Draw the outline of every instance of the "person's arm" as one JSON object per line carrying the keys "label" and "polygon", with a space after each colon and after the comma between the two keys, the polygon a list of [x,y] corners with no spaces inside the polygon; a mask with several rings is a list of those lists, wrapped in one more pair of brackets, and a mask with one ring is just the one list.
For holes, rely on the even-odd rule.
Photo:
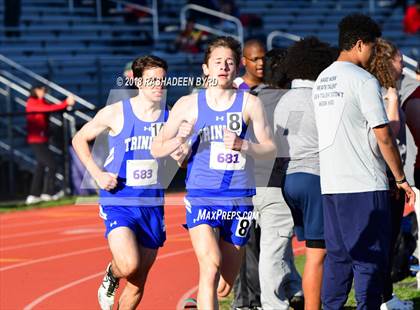
{"label": "person's arm", "polygon": [[382,99],[379,83],[376,79],[372,78],[362,83],[358,93],[361,110],[367,121],[368,125],[373,131],[376,137],[377,142],[383,157],[394,177],[398,188],[405,191],[406,199],[410,205],[414,206],[415,200],[415,194],[405,178],[401,158],[390,128]]}
{"label": "person's arm", "polygon": [[402,165],[400,154],[396,145],[389,125],[385,124],[374,128],[373,129],[379,147],[381,151],[382,155],[385,160],[395,179],[396,180],[401,180],[405,177]]}
{"label": "person's arm", "polygon": [[187,96],[179,99],[170,112],[168,119],[156,138],[153,141],[151,149],[151,155],[156,158],[166,157],[175,152],[179,152],[180,146],[185,143],[188,138],[192,133],[195,121],[191,118],[189,116],[191,109],[191,96]]}
{"label": "person's arm", "polygon": [[189,143],[185,143],[181,145],[170,155],[177,163],[180,168],[186,168],[188,160],[187,159],[189,156],[191,149],[191,147],[187,144]]}
{"label": "person's arm", "polygon": [[392,173],[396,181],[398,188],[404,190],[406,195],[406,200],[410,206],[414,206],[415,202],[415,194],[411,187],[406,180],[400,155],[399,151],[395,143],[395,140],[392,136],[390,127],[387,124],[373,128],[377,141],[383,157]]}
{"label": "person's arm", "polygon": [[30,112],[41,112],[47,113],[59,111],[63,110],[70,106],[74,105],[74,98],[69,96],[67,99],[58,104],[48,104],[43,98],[42,101],[33,98],[29,98],[27,103],[28,107],[27,111]]}
{"label": "person's arm", "polygon": [[115,118],[114,112],[115,108],[112,106],[107,106],[98,112],[94,118],[83,126],[76,134],[73,139],[72,142],[74,149],[80,160],[101,189],[110,190],[116,187],[117,183],[117,176],[113,174],[103,171],[95,162],[89,147],[89,142],[93,140],[101,133],[106,130],[111,128],[109,124],[111,119]]}
{"label": "person's arm", "polygon": [[273,141],[272,132],[268,123],[263,106],[259,98],[255,96],[247,94],[244,100],[248,100],[247,104],[245,108],[245,113],[249,116],[250,122],[252,122],[254,133],[258,143],[254,143],[239,137],[235,133],[225,129],[224,134],[224,142],[226,148],[234,150],[240,150],[248,154],[257,159],[267,160],[274,159],[277,153],[276,147]]}
{"label": "person's arm", "polygon": [[397,137],[400,129],[399,103],[397,90],[391,87],[387,89],[387,93],[384,99],[386,100],[386,111],[389,122],[389,125],[391,129],[394,138]]}

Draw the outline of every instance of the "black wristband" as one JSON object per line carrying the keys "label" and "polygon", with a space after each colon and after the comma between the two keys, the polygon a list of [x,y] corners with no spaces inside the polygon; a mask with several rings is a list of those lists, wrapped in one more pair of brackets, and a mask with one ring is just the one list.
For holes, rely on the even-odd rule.
{"label": "black wristband", "polygon": [[405,176],[404,177],[402,180],[395,180],[395,183],[398,184],[402,184],[406,182],[407,182],[407,180]]}

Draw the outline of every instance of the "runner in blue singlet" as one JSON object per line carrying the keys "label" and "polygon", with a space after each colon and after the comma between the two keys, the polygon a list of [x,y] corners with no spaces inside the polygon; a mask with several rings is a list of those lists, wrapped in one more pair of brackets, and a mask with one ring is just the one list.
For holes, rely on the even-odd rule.
{"label": "runner in blue singlet", "polygon": [[[163,168],[160,160],[154,159],[150,153],[152,142],[167,119],[167,110],[162,100],[164,90],[158,80],[165,78],[167,67],[166,61],[154,56],[145,56],[134,60],[132,67],[135,78],[142,78],[138,96],[106,106],[74,136],[73,145],[81,161],[100,187],[99,201],[100,205],[100,215],[104,220],[106,228],[106,235],[113,258],[107,268],[105,276],[98,291],[98,299],[101,309],[111,310],[114,304],[115,292],[118,287],[120,278],[127,278],[127,283],[119,300],[119,309],[135,309],[142,297],[147,275],[157,255],[158,248],[162,247],[166,238],[163,207],[164,191],[160,179]],[[109,153],[102,170],[94,161],[88,145],[89,141],[94,140],[103,130],[109,130]]]}
{"label": "runner in blue singlet", "polygon": [[[277,153],[262,105],[258,98],[243,91],[232,89],[233,81],[236,76],[241,55],[241,45],[231,37],[220,37],[211,42],[206,50],[203,67],[204,75],[218,82],[194,94],[183,97],[174,105],[167,122],[152,145],[152,155],[158,158],[177,152],[189,153],[187,171],[187,194],[185,198],[187,213],[186,220],[194,250],[200,266],[200,276],[198,292],[198,308],[203,309],[218,309],[217,297],[227,296],[238,273],[252,217],[252,196],[256,193],[253,177],[253,158],[273,158]],[[258,143],[252,143],[246,138],[251,124]]]}

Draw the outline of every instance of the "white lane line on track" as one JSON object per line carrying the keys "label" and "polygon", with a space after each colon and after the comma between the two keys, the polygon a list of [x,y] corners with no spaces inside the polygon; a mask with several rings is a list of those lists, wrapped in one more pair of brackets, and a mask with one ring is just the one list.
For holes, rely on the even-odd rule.
{"label": "white lane line on track", "polygon": [[[30,209],[28,210],[14,211],[14,212],[3,214],[0,215],[0,222],[2,222],[5,220],[11,219],[22,218],[22,216],[38,215],[42,212],[45,212],[46,209]],[[69,210],[77,210],[80,208],[91,208],[96,206],[94,204],[88,205],[82,205],[68,204],[70,205],[53,206],[48,210],[61,211],[65,208],[67,213]]]}
{"label": "white lane line on track", "polygon": [[80,279],[69,283],[66,285],[60,287],[47,293],[42,295],[36,299],[34,300],[23,308],[25,310],[29,310],[34,308],[34,307],[50,297],[63,291],[74,286],[76,286],[82,283],[90,280],[104,275],[104,271],[99,272],[86,277]]}
{"label": "white lane line on track", "polygon": [[9,235],[2,235],[1,234],[0,239],[8,239],[13,238],[30,236],[44,234],[50,233],[63,231],[73,229],[77,229],[96,228],[101,227],[100,223],[97,224],[99,225],[91,226],[76,226],[78,227],[73,226],[63,227],[51,229],[34,231]]}
{"label": "white lane line on track", "polygon": [[[8,223],[1,223],[1,228],[3,229],[8,228],[25,227],[38,225],[56,223],[64,222],[69,221],[75,221],[86,220],[99,219],[99,216],[91,217],[93,216],[85,217],[78,216],[76,217],[70,217],[54,218],[47,220],[41,220],[36,222],[22,223],[6,224]],[[176,218],[180,217],[185,216],[185,210],[182,211],[184,212],[177,214],[173,214],[167,215],[166,214],[165,219]],[[49,215],[44,215],[47,216]]]}
{"label": "white lane line on track", "polygon": [[184,305],[183,304],[186,299],[191,297],[191,295],[195,293],[198,289],[198,285],[195,286],[191,288],[182,295],[178,301],[177,305],[176,306],[176,310],[182,310]]}
{"label": "white lane line on track", "polygon": [[[196,286],[195,286],[190,289],[183,294],[178,301],[176,308],[176,310],[182,310],[183,308],[183,304],[186,299],[191,297],[191,295],[195,293],[198,289],[198,285]],[[293,250],[294,254],[295,253],[304,249],[306,248],[304,247],[299,247]]]}
{"label": "white lane line on track", "polygon": [[[69,283],[54,290],[48,292],[40,296],[36,299],[34,300],[23,308],[25,310],[30,310],[32,309],[39,304],[50,297],[59,293],[65,290],[74,286],[76,286],[82,283],[98,277],[103,276],[104,272],[105,271],[102,271],[85,277],[75,281]],[[193,249],[185,249],[187,250],[182,250],[161,255],[156,258],[156,260],[158,260],[188,253],[193,251]]]}
{"label": "white lane line on track", "polygon": [[[12,265],[7,266],[0,268],[0,272],[9,270],[34,264],[53,260],[58,259],[65,258],[71,256],[89,253],[92,252],[103,250],[108,248],[108,246],[104,246],[100,247],[92,248],[90,249],[77,251],[51,256],[46,257],[28,261]],[[188,236],[186,232],[181,233],[168,236],[169,242],[171,238],[183,236]]]}
{"label": "white lane line on track", "polygon": [[1,248],[0,247],[0,252],[2,251],[19,249],[45,245],[58,243],[70,241],[86,239],[93,238],[100,236],[103,236],[103,233],[98,233],[96,234],[89,234],[88,236],[84,236],[72,237],[51,240],[31,243],[18,245],[16,246],[12,246]]}
{"label": "white lane line on track", "polygon": [[105,230],[102,227],[100,228],[88,228],[70,229],[62,232],[63,235],[79,235],[94,234],[101,233]]}
{"label": "white lane line on track", "polygon": [[[72,226],[50,229],[44,230],[40,230],[28,232],[9,235],[4,235],[4,233],[0,234],[0,239],[7,239],[37,235],[50,233],[64,231],[68,230],[83,229],[90,229],[103,228],[103,223],[99,223],[95,226],[75,226],[77,227]],[[166,228],[181,226],[181,222],[177,224],[173,224],[165,226],[168,227]]]}
{"label": "white lane line on track", "polygon": [[[45,212],[45,209],[33,210],[26,210],[18,211],[0,215],[0,224],[4,224],[3,222],[4,220],[20,218],[24,215],[28,216],[33,214],[37,215],[41,212]],[[172,208],[177,207],[184,206],[183,199],[186,194],[181,194],[177,195],[171,195],[165,198],[165,208]],[[69,208],[65,211],[74,210],[78,210],[81,208],[97,208],[99,204],[95,203],[88,204],[72,204],[57,206],[53,206],[51,210],[60,210],[60,211],[64,208]]]}
{"label": "white lane line on track", "polygon": [[[104,229],[103,232],[99,233],[90,233],[89,235],[85,236],[73,237],[57,239],[45,241],[30,243],[0,248],[0,252],[2,251],[19,249],[37,246],[52,244],[60,242],[64,242],[78,240],[93,238],[104,235]],[[187,235],[188,236],[187,232],[179,234],[173,235],[171,235],[171,237]],[[167,228],[172,227],[172,225],[168,225]]]}
{"label": "white lane line on track", "polygon": [[108,246],[103,246],[101,247],[97,247],[89,249],[71,252],[65,253],[63,254],[50,256],[29,261],[12,265],[7,266],[0,268],[0,272],[18,268],[38,263],[45,262],[77,255],[85,254],[89,253],[103,250],[108,249]]}
{"label": "white lane line on track", "polygon": [[63,222],[70,221],[91,220],[92,222],[93,217],[70,217],[72,218],[66,217],[62,217],[64,218],[55,218],[47,220],[41,220],[37,222],[22,223],[8,224],[1,224],[2,229],[8,228],[25,227],[39,225],[46,224],[50,224]]}

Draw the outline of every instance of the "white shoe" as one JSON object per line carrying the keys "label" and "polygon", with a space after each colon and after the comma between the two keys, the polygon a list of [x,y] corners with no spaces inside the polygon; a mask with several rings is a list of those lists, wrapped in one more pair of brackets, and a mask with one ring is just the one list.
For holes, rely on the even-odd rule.
{"label": "white shoe", "polygon": [[48,194],[41,194],[40,197],[41,200],[45,202],[51,201],[52,200],[52,196]]}
{"label": "white shoe", "polygon": [[107,266],[105,275],[101,284],[98,290],[98,301],[100,306],[102,310],[112,310],[115,298],[115,293],[119,285],[119,279],[114,277],[110,271],[111,263]]}
{"label": "white shoe", "polygon": [[63,197],[64,197],[65,194],[63,190],[62,190],[53,195],[45,194],[41,194],[40,198],[41,198],[43,202],[44,200],[45,202],[50,201],[54,201],[58,200]]}
{"label": "white shoe", "polygon": [[382,304],[380,308],[380,310],[413,310],[414,303],[411,301],[403,301],[399,299],[396,295],[393,295],[393,298],[385,303]]}
{"label": "white shoe", "polygon": [[26,199],[25,204],[28,205],[36,204],[42,201],[41,197],[36,196],[32,195],[28,195]]}
{"label": "white shoe", "polygon": [[65,194],[64,190],[62,190],[56,193],[57,194],[52,195],[52,200],[58,200],[64,197],[65,195]]}

